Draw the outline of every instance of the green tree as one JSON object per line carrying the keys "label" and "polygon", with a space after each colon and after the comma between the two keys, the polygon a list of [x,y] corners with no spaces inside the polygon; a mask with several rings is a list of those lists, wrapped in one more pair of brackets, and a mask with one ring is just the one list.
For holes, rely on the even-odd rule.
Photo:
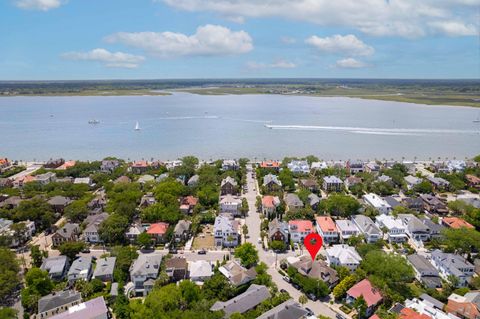
{"label": "green tree", "polygon": [[431,183],[425,180],[420,183],[414,186],[414,191],[420,193],[425,194],[429,194],[433,192],[433,187]]}
{"label": "green tree", "polygon": [[228,300],[235,296],[235,289],[227,279],[220,273],[216,272],[213,276],[205,281],[203,287],[202,285],[202,290],[206,299],[211,300],[218,299],[222,301]]}
{"label": "green tree", "polygon": [[248,202],[246,198],[242,198],[242,204],[240,208],[240,211],[243,217],[244,217],[248,214],[249,208]]}
{"label": "green tree", "polygon": [[48,294],[52,291],[54,287],[53,283],[49,277],[48,272],[34,267],[27,271],[25,277],[26,288],[22,290],[21,294],[22,300],[22,304],[26,309],[31,311],[36,310],[37,302],[39,298]]}
{"label": "green tree", "polygon": [[354,198],[350,196],[338,194],[332,194],[325,200],[321,201],[320,208],[332,215],[344,217],[348,217],[352,215],[357,213],[361,206],[359,202]]}
{"label": "green tree", "polygon": [[285,251],[287,247],[285,243],[286,242],[280,241],[271,241],[270,244],[270,248],[274,251]]}
{"label": "green tree", "polygon": [[257,264],[258,260],[259,260],[258,253],[255,247],[250,243],[244,243],[236,248],[234,253],[235,257],[239,258],[243,266],[248,268],[256,264]]}
{"label": "green tree", "polygon": [[307,303],[308,301],[308,299],[306,295],[302,294],[299,298],[298,302],[299,300],[299,304],[300,303],[303,305]]}
{"label": "green tree", "polygon": [[451,228],[447,228],[442,231],[443,237],[443,244],[446,245],[448,251],[452,251],[456,252],[460,254],[471,254],[473,250],[477,250],[480,249],[480,233],[473,229],[464,228],[456,229]]}
{"label": "green tree", "polygon": [[15,221],[23,221],[30,220],[35,222],[37,229],[42,230],[50,227],[54,221],[54,216],[53,211],[51,207],[44,199],[38,197],[30,200],[25,200],[20,203],[18,207],[14,209],[13,214]]}
{"label": "green tree", "polygon": [[75,259],[76,256],[84,249],[85,249],[85,244],[86,243],[78,241],[80,242],[65,242],[61,244],[58,248],[61,254],[66,256],[71,260]]}
{"label": "green tree", "polygon": [[16,259],[15,253],[6,248],[0,248],[0,299],[4,300],[5,299],[10,296],[20,283],[19,272],[20,272],[20,268]]}
{"label": "green tree", "polygon": [[65,208],[65,216],[71,220],[73,222],[82,222],[88,215],[88,209],[87,204],[85,200],[78,200],[74,201],[69,205]]}
{"label": "green tree", "polygon": [[161,221],[166,222],[170,224],[175,224],[183,217],[179,209],[178,202],[177,202],[166,205],[163,203],[157,203],[146,208],[142,211],[141,216],[143,221],[150,222],[154,222]]}
{"label": "green tree", "polygon": [[16,319],[18,311],[16,309],[10,308],[4,307],[6,308],[0,308],[0,319]]}
{"label": "green tree", "polygon": [[120,215],[116,213],[111,213],[109,217],[100,224],[99,231],[100,236],[103,241],[109,243],[120,243],[124,241],[125,237],[125,232],[129,225],[129,221],[127,217]]}
{"label": "green tree", "polygon": [[346,277],[342,280],[339,283],[332,291],[335,298],[335,299],[339,300],[344,297],[347,291],[355,284],[357,280],[356,276],[352,274]]}
{"label": "green tree", "polygon": [[245,316],[238,312],[234,312],[236,313],[232,313],[230,316],[230,319],[246,319]]}
{"label": "green tree", "polygon": [[248,227],[245,223],[242,227],[242,233],[244,237],[245,240],[245,242],[248,234]]}
{"label": "green tree", "polygon": [[44,258],[48,257],[48,251],[44,251],[40,250],[39,245],[32,245],[30,248],[30,255],[32,259],[32,265],[35,267],[40,267],[43,261],[43,257]]}
{"label": "green tree", "polygon": [[280,172],[278,176],[278,177],[281,182],[284,189],[291,192],[295,190],[295,183],[293,174],[290,169],[286,168],[283,168]]}
{"label": "green tree", "polygon": [[365,300],[361,294],[355,301],[354,300],[353,306],[357,311],[358,317],[356,318],[361,319],[366,318],[366,311],[368,307],[368,306]]}
{"label": "green tree", "polygon": [[111,252],[112,256],[116,257],[116,261],[114,271],[114,278],[116,282],[124,283],[128,279],[130,266],[134,260],[138,257],[138,253],[137,253],[135,248],[131,246],[114,246]]}
{"label": "green tree", "polygon": [[137,244],[141,247],[145,247],[143,248],[148,249],[151,247],[152,243],[152,239],[150,235],[144,232],[137,236]]}

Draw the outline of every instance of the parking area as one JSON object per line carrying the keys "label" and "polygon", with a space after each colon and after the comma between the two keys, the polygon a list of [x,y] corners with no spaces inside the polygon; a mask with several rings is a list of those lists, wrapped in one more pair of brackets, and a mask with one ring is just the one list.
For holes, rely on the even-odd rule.
{"label": "parking area", "polygon": [[202,226],[202,230],[201,232],[197,234],[193,241],[192,248],[194,250],[199,250],[203,249],[208,250],[214,250],[216,249],[214,241],[213,230],[213,225],[204,225]]}

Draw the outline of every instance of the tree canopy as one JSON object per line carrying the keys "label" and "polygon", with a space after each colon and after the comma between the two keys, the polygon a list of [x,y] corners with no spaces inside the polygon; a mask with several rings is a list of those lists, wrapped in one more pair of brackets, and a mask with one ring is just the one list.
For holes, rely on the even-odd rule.
{"label": "tree canopy", "polygon": [[258,260],[259,260],[258,253],[255,247],[250,243],[244,243],[236,248],[234,253],[236,257],[240,259],[241,263],[243,266],[248,268],[256,264],[257,264]]}

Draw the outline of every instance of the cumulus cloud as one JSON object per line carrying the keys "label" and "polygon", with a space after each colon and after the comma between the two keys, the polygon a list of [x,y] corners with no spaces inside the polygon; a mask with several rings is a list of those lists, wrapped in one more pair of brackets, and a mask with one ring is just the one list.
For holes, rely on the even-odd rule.
{"label": "cumulus cloud", "polygon": [[336,61],[336,62],[335,66],[339,68],[362,68],[367,66],[368,65],[363,62],[359,61],[353,58],[347,58]]}
{"label": "cumulus cloud", "polygon": [[324,26],[351,27],[370,35],[379,36],[399,36],[412,38],[440,32],[452,36],[470,35],[460,28],[441,29],[430,24],[435,21],[445,23],[457,22],[470,30],[469,25],[473,25],[478,34],[479,22],[472,7],[480,6],[480,0],[419,0],[358,0],[354,1],[348,0],[244,0],[155,0],[179,9],[189,11],[213,11],[224,17],[237,16],[258,18],[263,17],[281,17],[293,20],[305,21]]}
{"label": "cumulus cloud", "polygon": [[470,36],[478,34],[477,28],[472,24],[467,25],[461,22],[455,21],[448,21],[444,22],[433,22],[429,24],[433,29],[438,31],[438,33],[445,34],[449,36],[460,36],[458,35],[466,36]]}
{"label": "cumulus cloud", "polygon": [[133,33],[123,32],[117,33],[106,37],[106,41],[112,43],[121,43],[133,47],[139,48],[152,55],[163,58],[181,56],[208,56],[231,55],[246,53],[253,49],[253,43],[252,39],[248,33],[244,31],[233,31],[225,27],[217,25],[205,25],[197,28],[196,32],[192,35],[186,35],[181,33],[167,32],[137,32]]}
{"label": "cumulus cloud", "polygon": [[311,45],[320,51],[330,53],[339,53],[348,55],[363,56],[368,56],[374,54],[374,48],[365,44],[354,35],[350,34],[345,36],[339,35],[334,35],[330,37],[321,38],[317,36],[313,36],[307,39],[306,38],[306,43]]}
{"label": "cumulus cloud", "polygon": [[61,5],[65,3],[65,1],[63,0],[16,0],[14,3],[18,8],[30,10],[35,10],[46,11],[60,7]]}
{"label": "cumulus cloud", "polygon": [[111,52],[105,49],[99,48],[86,52],[70,52],[62,54],[62,57],[66,59],[72,60],[91,61],[95,61],[103,63],[106,67],[119,68],[137,68],[141,62],[142,62],[146,59],[142,56],[136,55],[120,52]]}
{"label": "cumulus cloud", "polygon": [[253,61],[247,62],[246,67],[249,69],[253,70],[272,69],[291,69],[296,67],[297,66],[295,63],[284,60],[278,60],[272,63],[262,63]]}

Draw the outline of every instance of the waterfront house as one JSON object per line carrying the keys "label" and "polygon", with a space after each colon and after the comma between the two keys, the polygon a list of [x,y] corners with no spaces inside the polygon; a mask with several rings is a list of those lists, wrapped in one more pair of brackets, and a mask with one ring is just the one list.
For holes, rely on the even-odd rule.
{"label": "waterfront house", "polygon": [[52,292],[52,293],[42,297],[38,301],[38,313],[30,317],[33,319],[39,319],[50,318],[55,315],[62,313],[66,311],[71,307],[80,304],[82,299],[81,293],[73,290],[62,290],[64,291]]}
{"label": "waterfront house", "polygon": [[392,243],[404,242],[407,240],[406,229],[401,220],[388,215],[380,215],[376,217],[376,222],[377,226],[381,229],[385,229],[387,236],[388,241]]}
{"label": "waterfront house", "polygon": [[267,195],[269,196],[263,196],[262,201],[262,205],[261,210],[262,208],[262,213],[267,217],[276,216],[276,212],[278,207],[280,204],[280,200],[277,196],[273,196]]}
{"label": "waterfront house", "polygon": [[293,172],[291,173],[302,174],[308,174],[310,171],[310,167],[307,161],[303,160],[294,160],[287,164],[288,169],[289,169]]}
{"label": "waterfront house", "polygon": [[353,304],[358,297],[362,296],[365,301],[367,306],[366,313],[366,317],[372,315],[377,305],[381,302],[383,298],[380,292],[381,291],[373,286],[368,279],[364,279],[356,284],[347,291],[347,295],[346,300],[348,304]]}
{"label": "waterfront house", "polygon": [[442,224],[448,228],[459,229],[463,228],[474,229],[475,227],[461,218],[455,217],[446,217],[442,218]]}
{"label": "waterfront house", "polygon": [[363,215],[356,215],[352,216],[352,222],[356,225],[359,230],[361,234],[363,234],[366,242],[368,243],[372,243],[382,239],[382,232],[372,220],[370,217]]}
{"label": "waterfront house", "polygon": [[68,272],[67,277],[70,284],[78,280],[89,281],[92,275],[92,257],[88,256],[79,257],[73,261]]}
{"label": "waterfront house", "polygon": [[214,227],[214,238],[216,247],[235,247],[238,245],[240,236],[239,229],[239,225],[238,221],[231,219],[227,216],[223,215],[220,215],[215,218]]}
{"label": "waterfront house", "polygon": [[143,174],[150,169],[149,165],[147,161],[141,160],[143,161],[136,161],[131,164],[130,167],[131,172],[135,174]]}
{"label": "waterfront house", "polygon": [[381,214],[389,214],[392,210],[392,208],[384,199],[377,195],[373,193],[369,193],[362,196],[362,198],[367,205],[372,207],[376,210]]}
{"label": "waterfront house", "polygon": [[139,295],[146,296],[150,291],[153,287],[154,281],[157,279],[162,259],[162,255],[154,253],[150,254],[140,254],[136,260],[131,265],[129,270],[130,274],[130,278],[133,283],[133,290],[135,295]]}
{"label": "waterfront house", "polygon": [[110,315],[103,296],[86,301],[80,304],[69,307],[68,310],[52,317],[52,319],[109,319]]}
{"label": "waterfront house", "polygon": [[175,242],[182,242],[187,241],[190,237],[190,229],[192,222],[190,221],[184,220],[180,220],[176,225],[174,229],[174,234]]}
{"label": "waterfront house", "polygon": [[52,236],[52,243],[54,247],[56,247],[65,242],[73,242],[78,241],[78,238],[80,233],[80,229],[78,224],[74,223],[67,223],[61,228],[55,232]]}
{"label": "waterfront house", "polygon": [[406,230],[407,235],[414,241],[426,241],[430,239],[430,231],[428,227],[418,218],[412,214],[399,214],[398,217],[402,222]]}
{"label": "waterfront house", "polygon": [[93,278],[99,279],[100,280],[104,282],[112,282],[113,280],[113,274],[115,266],[116,261],[116,257],[106,257],[104,258],[99,258],[96,263],[96,267],[93,274]]}
{"label": "waterfront house", "polygon": [[111,173],[117,168],[121,165],[119,160],[103,160],[100,167],[100,171],[106,173]]}
{"label": "waterfront house", "polygon": [[327,192],[338,192],[342,190],[343,186],[343,181],[339,178],[335,176],[327,176],[323,178],[323,189]]}
{"label": "waterfront house", "polygon": [[62,158],[58,158],[56,159],[51,159],[46,162],[43,166],[44,168],[49,169],[55,169],[59,167],[65,163],[65,160]]}
{"label": "waterfront house", "polygon": [[312,162],[311,165],[311,171],[320,171],[328,168],[328,164],[324,161],[320,162]]}
{"label": "waterfront house", "polygon": [[166,237],[165,237],[169,227],[169,223],[159,222],[157,223],[151,224],[148,228],[146,232],[155,240],[155,243],[162,243],[165,241]]}
{"label": "waterfront house", "polygon": [[61,281],[67,274],[69,267],[68,257],[61,255],[60,256],[50,257],[44,259],[40,268],[40,269],[48,272],[49,276],[52,280]]}
{"label": "waterfront house", "polygon": [[209,279],[213,274],[212,265],[210,262],[203,260],[200,260],[196,261],[189,261],[189,276],[191,281],[194,282],[204,282],[204,281]]}
{"label": "waterfront house", "polygon": [[270,299],[271,295],[267,286],[252,284],[246,291],[229,300],[225,301],[218,301],[214,303],[210,309],[212,311],[223,311],[225,318],[229,318],[234,313],[239,313],[241,314],[253,309],[265,300]]}
{"label": "waterfront house", "polygon": [[268,236],[269,240],[272,241],[281,241],[287,244],[289,243],[289,232],[288,228],[289,228],[288,224],[285,222],[277,220],[279,219],[274,219],[269,223]]}
{"label": "waterfront house", "polygon": [[228,194],[220,197],[220,213],[229,214],[232,216],[240,216],[241,212],[242,205],[242,201],[241,197]]}
{"label": "waterfront house", "polygon": [[415,276],[417,280],[423,284],[428,288],[442,288],[442,281],[439,275],[438,271],[430,262],[427,258],[421,255],[415,254],[410,255],[406,258],[413,268],[415,272]]}
{"label": "waterfront house", "polygon": [[331,217],[327,216],[316,216],[315,219],[316,223],[316,227],[317,233],[319,233],[323,239],[324,242],[328,244],[338,242],[339,238],[339,233],[335,223]]}
{"label": "waterfront house", "polygon": [[186,259],[183,257],[173,257],[166,260],[165,263],[166,272],[171,282],[176,282],[187,279],[188,277],[188,265]]}
{"label": "waterfront house", "polygon": [[257,274],[254,267],[247,269],[240,264],[237,260],[231,260],[224,265],[218,268],[219,272],[226,277],[231,284],[236,287],[246,284],[252,281],[256,278]]}
{"label": "waterfront house", "polygon": [[275,171],[278,171],[280,168],[280,163],[277,161],[267,160],[269,161],[263,161],[260,163],[260,167],[264,169],[271,169]]}
{"label": "waterfront house", "polygon": [[222,180],[220,190],[221,188],[221,196],[229,194],[232,195],[236,195],[238,192],[238,184],[235,179],[229,176],[228,176]]}
{"label": "waterfront house", "polygon": [[234,170],[234,171],[239,169],[239,165],[237,161],[235,160],[223,160],[222,165],[222,169],[223,171]]}
{"label": "waterfront house", "polygon": [[441,277],[449,282],[450,275],[456,277],[459,287],[466,287],[474,273],[474,265],[467,261],[466,259],[459,255],[450,253],[444,253],[438,249],[431,252],[431,261],[434,267],[438,270]]}
{"label": "waterfront house", "polygon": [[303,243],[305,237],[309,234],[315,231],[312,222],[308,220],[292,220],[288,222],[289,226],[290,240],[295,243]]}
{"label": "waterfront house", "polygon": [[350,220],[336,220],[336,225],[339,233],[340,239],[344,242],[353,236],[358,236],[360,232],[357,226]]}
{"label": "waterfront house", "polygon": [[354,247],[344,244],[339,245],[334,245],[326,249],[326,260],[329,266],[343,266],[353,271],[358,268],[362,259]]}
{"label": "waterfront house", "polygon": [[269,190],[269,192],[281,190],[282,186],[282,184],[281,182],[276,175],[270,174],[268,174],[263,177],[263,185],[268,192]]}
{"label": "waterfront house", "polygon": [[284,201],[286,206],[286,210],[289,211],[295,211],[303,208],[304,206],[304,204],[300,199],[297,194],[291,193],[287,193],[284,197]]}
{"label": "waterfront house", "polygon": [[364,172],[364,164],[362,161],[356,160],[354,161],[348,161],[347,164],[347,170],[351,173],[349,174],[354,174],[352,175],[359,173]]}

